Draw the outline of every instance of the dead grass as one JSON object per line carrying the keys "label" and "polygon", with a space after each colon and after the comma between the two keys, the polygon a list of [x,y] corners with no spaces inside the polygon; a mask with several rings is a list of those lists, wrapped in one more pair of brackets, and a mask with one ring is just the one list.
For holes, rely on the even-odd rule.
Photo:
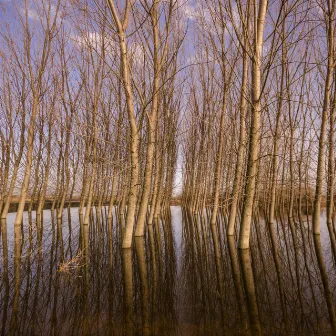
{"label": "dead grass", "polygon": [[72,259],[59,264],[58,269],[57,271],[62,274],[64,274],[71,275],[73,272],[78,270],[85,265],[84,254],[83,256],[83,251],[79,251],[76,256],[72,258]]}

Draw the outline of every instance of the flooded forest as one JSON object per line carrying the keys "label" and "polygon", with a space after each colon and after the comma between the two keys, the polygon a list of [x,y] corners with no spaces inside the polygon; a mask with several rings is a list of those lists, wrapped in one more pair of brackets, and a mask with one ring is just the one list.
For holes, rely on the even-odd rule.
{"label": "flooded forest", "polygon": [[335,197],[336,39],[336,1],[330,0],[0,0],[0,335],[133,335],[336,335],[336,201]]}

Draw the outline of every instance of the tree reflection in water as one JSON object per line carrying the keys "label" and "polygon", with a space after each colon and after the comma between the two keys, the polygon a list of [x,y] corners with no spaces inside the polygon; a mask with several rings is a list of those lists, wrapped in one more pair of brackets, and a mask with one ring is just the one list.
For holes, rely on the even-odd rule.
{"label": "tree reflection in water", "polygon": [[42,218],[36,219],[25,214],[23,225],[14,226],[10,218],[1,222],[1,296],[0,307],[2,335],[206,335],[260,335],[327,335],[332,333],[330,319],[335,299],[335,270],[328,240],[324,228],[318,240],[313,236],[304,218],[300,218],[300,227],[295,223],[287,223],[283,217],[269,228],[260,214],[252,229],[252,244],[249,250],[237,250],[236,236],[225,236],[226,219],[221,214],[216,225],[210,225],[207,216],[195,216],[178,207],[172,207],[170,215],[147,226],[145,237],[136,237],[134,247],[130,249],[121,249],[123,225],[122,219],[114,218],[108,220],[107,211],[103,206],[100,214],[91,216],[89,225],[84,224],[76,209],[71,209],[69,215],[57,220],[56,211],[52,219],[50,210],[44,210]]}

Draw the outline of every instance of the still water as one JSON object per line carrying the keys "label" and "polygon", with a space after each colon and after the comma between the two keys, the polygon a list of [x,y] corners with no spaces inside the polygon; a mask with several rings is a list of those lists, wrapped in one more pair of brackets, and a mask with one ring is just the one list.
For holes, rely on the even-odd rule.
{"label": "still water", "polygon": [[[121,243],[123,224],[122,219],[107,220],[106,209],[92,217],[89,226],[81,225],[76,207],[64,212],[62,221],[57,221],[49,209],[44,211],[42,223],[26,213],[21,227],[13,227],[14,213],[1,223],[0,268],[0,335],[247,335],[256,330],[255,320],[261,321],[259,326],[263,335],[330,335],[331,331],[320,269],[316,256],[308,217],[295,221],[293,234],[285,218],[280,218],[275,227],[277,251],[276,258],[273,252],[269,231],[260,215],[252,229],[252,245],[250,251],[237,251],[235,238],[226,239],[225,217],[219,218],[216,231],[212,230],[206,218],[194,217],[189,215],[179,207],[171,207],[171,213],[165,218],[148,227],[145,238],[136,238],[133,250],[122,250]],[[332,299],[335,303],[336,277],[325,220],[322,215],[321,251],[330,284]]]}

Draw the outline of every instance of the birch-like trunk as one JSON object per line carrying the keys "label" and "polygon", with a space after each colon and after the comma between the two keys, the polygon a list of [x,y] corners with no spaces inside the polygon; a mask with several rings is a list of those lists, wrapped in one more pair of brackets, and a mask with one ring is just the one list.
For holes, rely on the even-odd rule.
{"label": "birch-like trunk", "polygon": [[258,16],[255,20],[254,52],[252,58],[252,111],[250,131],[250,142],[249,146],[247,174],[241,224],[239,242],[239,248],[244,249],[249,248],[251,226],[255,189],[257,168],[258,152],[258,145],[260,134],[261,95],[261,64],[263,40],[263,35],[265,18],[268,0],[260,0],[258,11]]}

